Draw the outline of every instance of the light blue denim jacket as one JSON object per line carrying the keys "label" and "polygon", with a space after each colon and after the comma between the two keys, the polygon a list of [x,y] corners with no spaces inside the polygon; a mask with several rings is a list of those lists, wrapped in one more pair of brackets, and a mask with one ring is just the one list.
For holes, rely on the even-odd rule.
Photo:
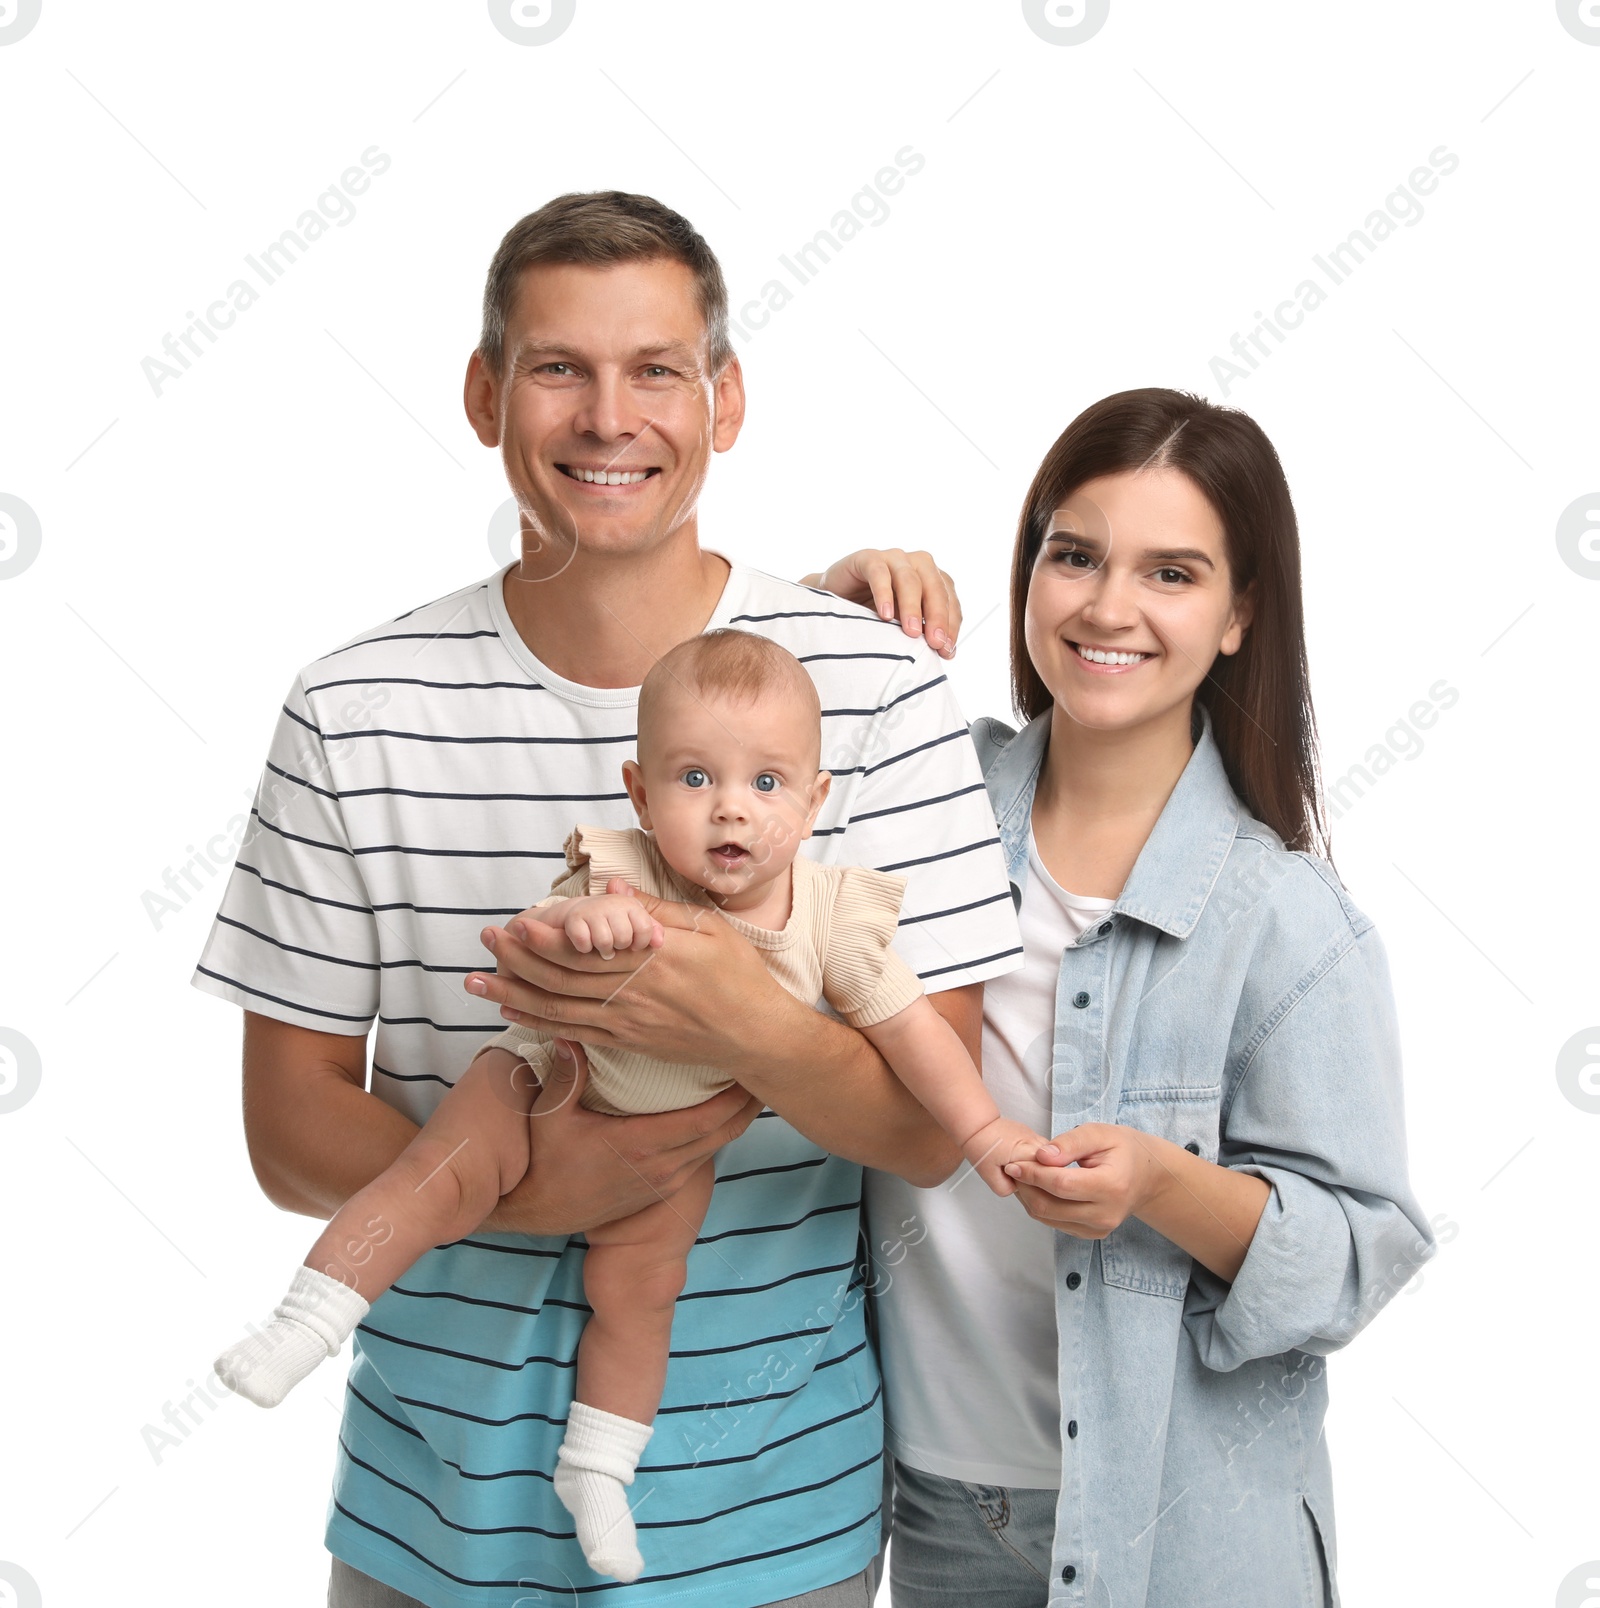
{"label": "light blue denim jacket", "polygon": [[[1278,835],[1248,814],[1232,789],[1208,723],[1111,913],[1060,957],[1052,1063],[1053,1133],[1090,1121],[1135,1126],[1266,1181],[1273,1189],[1239,1274],[1230,1286],[1133,1218],[1100,1242],[1055,1235],[1063,1467],[1049,1603],[1107,1608],[1318,1608],[1337,1601],[1331,1475],[1323,1432],[1328,1354],[1347,1343],[1434,1252],[1433,1234],[1408,1184],[1397,1029],[1385,954],[1371,921],[1352,904],[1326,862],[1285,849]],[[1048,738],[1049,712],[1016,731],[990,719],[972,725],[1017,899],[1027,876],[1031,805]]]}

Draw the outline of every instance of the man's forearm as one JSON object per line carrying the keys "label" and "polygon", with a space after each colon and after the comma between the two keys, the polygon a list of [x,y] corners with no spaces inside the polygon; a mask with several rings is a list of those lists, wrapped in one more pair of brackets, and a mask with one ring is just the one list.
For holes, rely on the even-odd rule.
{"label": "man's forearm", "polygon": [[246,1129],[253,1166],[264,1193],[281,1209],[325,1220],[395,1161],[418,1131],[418,1125],[376,1096],[335,1074],[311,1081],[289,1108],[274,1112],[271,1122],[253,1122],[249,1100],[246,1104]]}
{"label": "man's forearm", "polygon": [[953,1143],[862,1034],[840,1021],[795,1002],[794,1013],[785,1015],[780,1028],[738,1072],[738,1081],[808,1138],[829,1152],[897,1175],[920,1187],[930,1187],[946,1178],[962,1158]]}

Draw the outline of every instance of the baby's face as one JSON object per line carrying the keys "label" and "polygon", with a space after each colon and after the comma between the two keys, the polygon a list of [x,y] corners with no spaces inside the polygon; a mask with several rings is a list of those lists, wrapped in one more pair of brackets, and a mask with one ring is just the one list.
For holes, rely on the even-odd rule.
{"label": "baby's face", "polygon": [[819,736],[814,715],[796,699],[768,693],[753,701],[676,690],[656,702],[652,732],[640,732],[640,760],[624,762],[625,778],[642,826],[652,831],[663,857],[679,874],[715,895],[747,897],[787,870],[826,798],[832,777],[817,768]]}

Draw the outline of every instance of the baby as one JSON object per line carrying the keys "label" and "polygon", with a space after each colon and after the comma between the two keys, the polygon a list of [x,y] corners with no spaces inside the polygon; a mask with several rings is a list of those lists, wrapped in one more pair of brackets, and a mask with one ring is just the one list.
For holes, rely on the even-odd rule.
{"label": "baby", "polygon": [[[640,826],[621,830],[578,825],[566,841],[567,868],[532,917],[563,930],[575,949],[604,956],[661,945],[664,931],[635,898],[603,891],[616,875],[643,892],[706,908],[705,921],[725,919],[755,947],[779,983],[813,1006],[819,997],[868,1038],[997,1194],[1013,1193],[1004,1164],[1031,1157],[1047,1140],[1001,1115],[964,1047],[892,947],[905,878],[862,868],[825,866],[798,855],[830,790],[831,775],[820,767],[820,706],[814,685],[798,659],[765,637],[722,628],[683,642],[653,667],[639,691],[637,758],[623,764],[623,778]],[[332,1217],[269,1323],[219,1356],[214,1368],[228,1388],[272,1407],[326,1356],[333,1355],[378,1297],[425,1252],[470,1234],[524,1175],[529,1161],[527,1114],[550,1065],[550,1035],[516,1025],[490,1038],[401,1156]],[[626,1495],[662,1399],[675,1303],[712,1193],[715,1166],[703,1163],[671,1198],[587,1231],[583,1278],[591,1315],[579,1343],[574,1397],[553,1480],[591,1568],[630,1583],[643,1569]],[[651,1112],[692,1105],[730,1085],[722,1072],[594,1046],[581,1104],[608,1114]]]}

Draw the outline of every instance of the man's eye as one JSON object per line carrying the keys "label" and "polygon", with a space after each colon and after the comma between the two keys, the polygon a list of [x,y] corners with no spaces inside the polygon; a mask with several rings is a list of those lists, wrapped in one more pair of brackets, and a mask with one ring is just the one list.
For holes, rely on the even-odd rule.
{"label": "man's eye", "polygon": [[754,784],[757,790],[768,793],[775,792],[781,785],[780,780],[771,773],[763,773],[755,779]]}
{"label": "man's eye", "polygon": [[663,365],[648,365],[644,371],[647,377],[656,378],[662,377],[668,375],[671,371]]}
{"label": "man's eye", "polygon": [[571,366],[563,362],[558,361],[540,365],[538,372],[551,373],[559,372],[563,375],[571,372]]}
{"label": "man's eye", "polygon": [[682,779],[686,785],[692,788],[698,788],[706,784],[709,779],[704,771],[698,768],[690,768],[683,773]]}

